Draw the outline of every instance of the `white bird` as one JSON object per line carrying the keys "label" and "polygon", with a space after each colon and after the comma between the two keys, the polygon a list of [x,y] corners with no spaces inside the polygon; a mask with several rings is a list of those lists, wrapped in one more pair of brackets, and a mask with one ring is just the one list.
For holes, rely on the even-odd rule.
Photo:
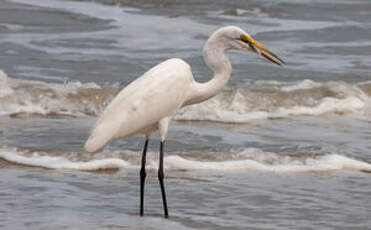
{"label": "white bird", "polygon": [[158,174],[162,195],[164,212],[164,216],[168,218],[168,213],[165,190],[163,180],[164,176],[163,169],[163,152],[164,144],[167,134],[169,123],[178,111],[185,106],[202,102],[218,94],[229,80],[231,74],[232,68],[229,58],[225,55],[225,51],[233,49],[236,50],[247,50],[258,54],[279,66],[284,63],[278,56],[271,52],[262,45],[256,41],[247,33],[239,27],[232,26],[228,26],[219,29],[212,34],[204,45],[203,52],[204,60],[208,66],[214,73],[214,77],[209,81],[205,83],[199,83],[195,81],[190,67],[185,61],[175,58],[167,60],[155,66],[124,88],[110,103],[105,109],[96,124],[90,136],[87,140],[84,147],[89,152],[96,152],[112,141],[121,138],[141,133],[145,135],[146,138],[142,154],[141,168],[140,173],[140,185],[141,189],[140,200],[140,215],[143,216],[144,184],[146,174],[145,169],[147,145],[150,137],[153,132],[158,130],[161,138]]}

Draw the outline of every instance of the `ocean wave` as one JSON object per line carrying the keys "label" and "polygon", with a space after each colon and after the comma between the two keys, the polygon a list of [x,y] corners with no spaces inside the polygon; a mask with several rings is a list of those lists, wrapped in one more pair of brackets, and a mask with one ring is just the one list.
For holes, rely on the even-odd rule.
{"label": "ocean wave", "polygon": [[362,115],[369,116],[365,109],[370,103],[370,83],[366,83],[358,85],[341,82],[326,82],[320,83],[309,80],[305,80],[295,83],[287,83],[272,81],[265,81],[250,83],[242,83],[229,86],[220,94],[213,98],[200,104],[183,108],[177,115],[175,119],[182,120],[207,120],[221,122],[248,122],[255,120],[277,118],[281,118],[304,115],[317,116],[330,113],[341,115]]}
{"label": "ocean wave", "polygon": [[[230,84],[217,96],[200,104],[185,107],[179,111],[175,118],[177,120],[205,120],[221,122],[230,122],[234,123],[273,118],[283,118],[302,115],[317,116],[330,113],[341,115],[360,115],[369,118],[371,113],[370,104],[371,82],[364,82],[356,84],[341,82],[315,82],[311,80],[298,81],[300,82],[289,83],[273,81],[262,81],[247,83]],[[36,81],[29,81],[11,78],[4,73],[0,71],[0,115],[19,116],[26,114],[54,115],[87,116],[98,116],[104,108],[121,89],[118,85],[103,86],[93,83],[70,82],[63,84],[54,84]]]}
{"label": "ocean wave", "polygon": [[289,159],[286,163],[280,164],[267,164],[257,161],[248,159],[244,160],[235,160],[220,162],[203,162],[188,160],[178,156],[169,156],[165,161],[169,168],[172,168],[180,170],[201,170],[233,172],[256,171],[275,173],[291,173],[312,172],[335,171],[333,170],[346,171],[356,171],[371,172],[371,164],[353,159],[337,154],[329,154],[331,155],[326,155],[316,158],[307,158],[304,162],[296,160],[292,157],[288,157]]}
{"label": "ocean wave", "polygon": [[32,156],[29,157],[22,155],[9,151],[0,151],[0,158],[12,163],[21,165],[26,166],[37,167],[49,169],[69,169],[85,171],[90,171],[88,170],[94,171],[106,169],[129,168],[130,164],[124,160],[118,159],[106,159],[94,160],[86,162],[78,161],[74,162],[64,157],[56,156],[41,156],[36,153]]}
{"label": "ocean wave", "polygon": [[81,116],[88,115],[95,116],[100,113],[107,104],[118,92],[120,88],[114,87],[102,87],[97,84],[93,83],[70,82],[63,84],[54,84],[38,81],[32,81],[16,79],[8,77],[4,72],[0,71],[0,115],[5,115],[16,116],[24,114],[55,115],[60,115]]}
{"label": "ocean wave", "polygon": [[[316,156],[298,156],[280,155],[254,148],[248,148],[236,154],[239,159],[230,159],[222,161],[208,161],[193,159],[187,159],[177,155],[168,156],[164,158],[164,165],[167,170],[196,171],[194,170],[205,171],[224,172],[228,173],[239,172],[258,171],[270,173],[296,173],[313,172],[336,171],[350,171],[371,172],[371,164],[360,160],[337,154],[331,154]],[[88,161],[74,160],[70,159],[66,156],[51,156],[44,153],[34,152],[30,155],[28,151],[24,152],[15,148],[4,148],[0,150],[0,158],[6,161],[14,164],[51,169],[67,169],[87,171],[94,171],[110,169],[139,169],[140,165],[139,160],[113,158],[108,155],[107,158],[93,159]],[[148,164],[148,169],[157,169],[158,161],[153,159],[149,159]],[[139,159],[139,154],[135,153]]]}

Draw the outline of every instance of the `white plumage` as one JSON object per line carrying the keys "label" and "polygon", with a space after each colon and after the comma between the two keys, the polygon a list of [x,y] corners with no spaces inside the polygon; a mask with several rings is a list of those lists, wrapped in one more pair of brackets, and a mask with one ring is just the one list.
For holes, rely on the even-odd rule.
{"label": "white plumage", "polygon": [[[152,68],[121,91],[106,108],[97,122],[95,127],[91,135],[85,145],[85,149],[90,152],[95,152],[111,141],[120,138],[139,133],[143,133],[149,136],[153,131],[157,130],[159,125],[163,124],[165,130],[170,120],[187,99],[190,86],[193,80],[192,74],[189,65],[180,59],[169,59]],[[166,136],[166,132],[161,134],[163,140]]]}
{"label": "white plumage", "polygon": [[187,63],[180,59],[169,59],[157,65],[149,70],[122,90],[112,101],[106,108],[98,120],[90,136],[85,144],[85,149],[89,152],[93,152],[97,151],[113,140],[140,133],[145,134],[146,138],[142,156],[142,167],[140,173],[141,191],[140,214],[143,215],[144,183],[146,175],[145,168],[146,154],[149,137],[154,131],[159,130],[161,138],[159,167],[158,174],[162,195],[165,217],[169,216],[168,214],[165,191],[163,180],[164,176],[163,171],[163,148],[167,133],[169,123],[179,109],[184,106],[202,102],[214,96],[219,93],[230,78],[232,67],[228,58],[225,54],[225,51],[230,49],[243,50],[248,50],[258,54],[270,61],[279,65],[284,62],[276,55],[249,36],[246,32],[239,28],[234,26],[228,26],[220,29],[213,33],[206,43],[203,49],[203,53],[204,59],[209,68],[213,70],[214,76],[211,80],[205,83],[199,83],[194,80],[190,67]]}

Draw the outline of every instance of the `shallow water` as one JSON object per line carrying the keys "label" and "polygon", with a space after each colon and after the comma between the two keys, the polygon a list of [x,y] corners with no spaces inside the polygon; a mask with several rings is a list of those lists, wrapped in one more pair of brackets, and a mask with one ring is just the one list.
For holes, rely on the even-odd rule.
{"label": "shallow water", "polygon": [[150,174],[146,188],[146,217],[139,218],[137,196],[139,191],[137,175],[133,173],[117,174],[113,175],[91,174],[73,171],[56,171],[33,169],[24,170],[16,169],[3,169],[2,183],[9,185],[2,192],[2,226],[14,229],[81,229],[229,229],[283,229],[292,228],[315,229],[368,229],[370,225],[369,215],[370,211],[368,194],[370,185],[369,175],[364,175],[357,173],[341,173],[330,175],[276,175],[253,172],[241,175],[214,176],[202,174],[170,177],[166,180],[171,217],[167,220],[161,217],[162,207],[158,185],[155,180],[154,172]]}
{"label": "shallow water", "polygon": [[[0,97],[0,227],[6,229],[275,229],[371,229],[370,180],[371,164],[370,143],[371,133],[370,34],[371,4],[367,1],[227,1],[142,1],[100,0],[96,1],[26,0],[7,0],[0,3]],[[211,73],[202,61],[201,47],[211,32],[223,25],[236,25],[242,27],[288,63],[281,69],[251,54],[230,52],[233,68],[231,81],[221,94],[205,103],[185,108],[178,113],[170,129],[165,148],[166,186],[170,216],[168,220],[162,218],[162,202],[157,178],[158,136],[154,136],[149,145],[145,211],[146,217],[139,218],[139,180],[140,154],[144,139],[141,135],[115,141],[96,154],[85,153],[83,145],[97,117],[109,101],[126,85],[154,65],[170,57],[181,57],[191,64],[195,78],[201,81],[209,80]]]}

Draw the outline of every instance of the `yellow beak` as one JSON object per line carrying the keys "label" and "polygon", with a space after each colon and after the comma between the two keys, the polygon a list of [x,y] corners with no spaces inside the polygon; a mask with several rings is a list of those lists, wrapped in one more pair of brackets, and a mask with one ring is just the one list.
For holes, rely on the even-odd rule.
{"label": "yellow beak", "polygon": [[[274,53],[270,51],[261,44],[255,40],[250,36],[246,34],[242,34],[240,38],[243,42],[247,43],[253,51],[273,63],[281,66],[281,65],[286,63]],[[257,47],[259,50],[259,51],[256,49]],[[266,55],[269,54],[270,56]]]}

